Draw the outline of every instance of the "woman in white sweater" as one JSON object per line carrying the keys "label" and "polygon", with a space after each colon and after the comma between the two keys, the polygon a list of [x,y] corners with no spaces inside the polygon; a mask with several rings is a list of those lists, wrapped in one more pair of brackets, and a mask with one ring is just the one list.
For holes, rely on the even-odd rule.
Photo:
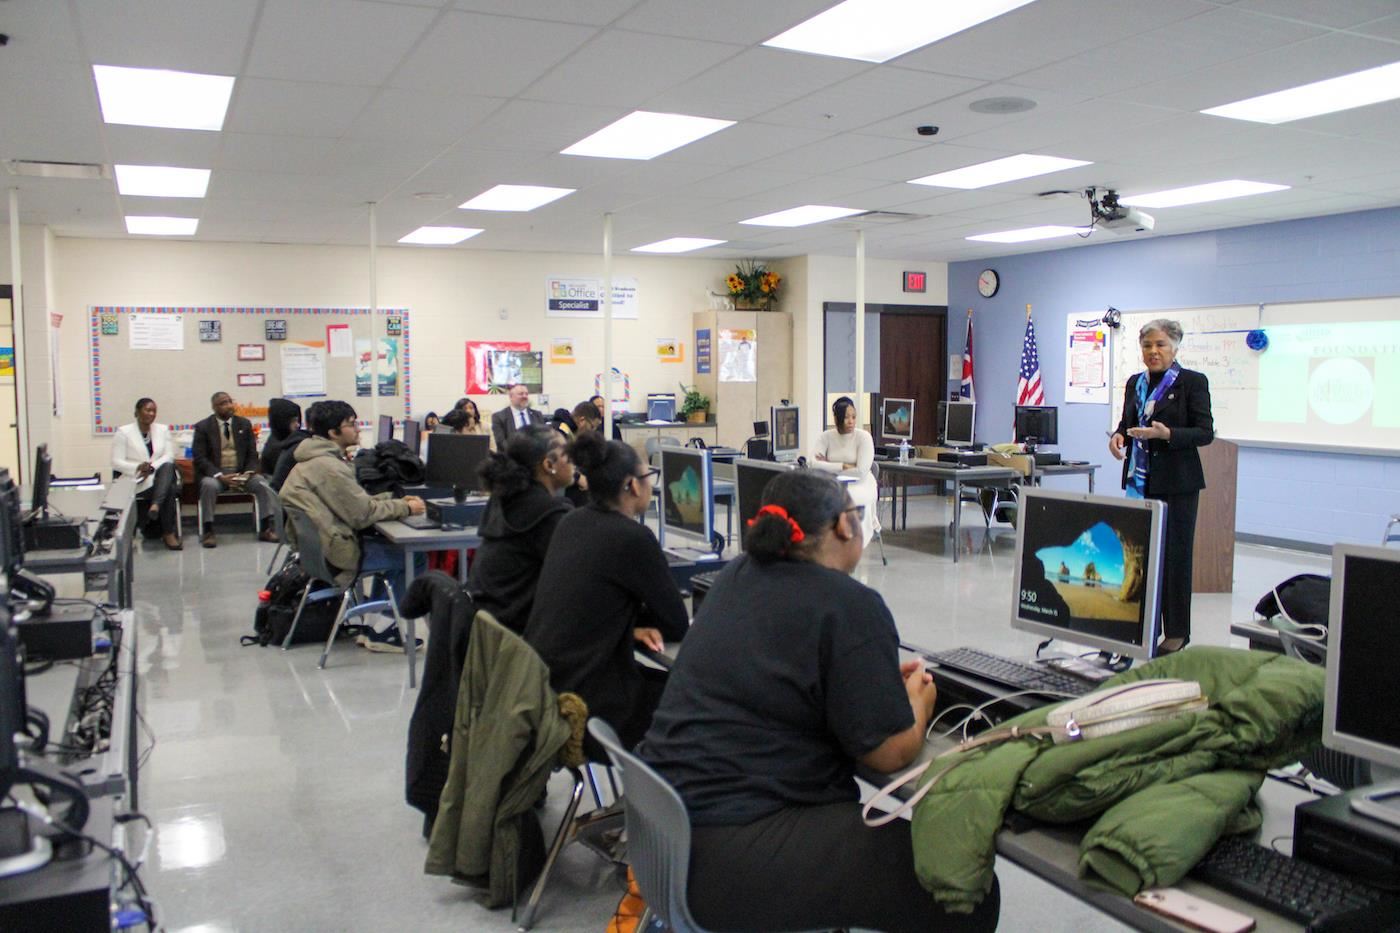
{"label": "woman in white sweater", "polygon": [[844,483],[854,504],[865,508],[862,523],[864,542],[867,546],[878,527],[878,487],[872,468],[874,457],[874,444],[870,433],[856,426],[856,408],[852,399],[843,395],[833,403],[832,409],[835,427],[824,431],[817,439],[812,467],[855,478],[853,483]]}
{"label": "woman in white sweater", "polygon": [[137,479],[137,497],[148,504],[145,520],[159,519],[165,545],[172,550],[181,550],[181,542],[177,534],[179,519],[179,485],[170,430],[166,425],[155,423],[157,405],[151,398],[140,398],[135,405],[135,422],[120,427],[114,434],[111,461],[115,476],[128,475]]}

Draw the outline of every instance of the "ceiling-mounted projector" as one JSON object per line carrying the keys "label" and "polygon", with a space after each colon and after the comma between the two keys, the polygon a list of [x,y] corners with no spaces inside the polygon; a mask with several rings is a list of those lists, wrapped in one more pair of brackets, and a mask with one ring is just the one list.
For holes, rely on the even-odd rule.
{"label": "ceiling-mounted projector", "polygon": [[1109,188],[1101,196],[1097,196],[1097,189],[1091,188],[1085,192],[1091,206],[1092,225],[1120,235],[1149,232],[1155,228],[1155,220],[1153,216],[1137,208],[1120,205],[1118,194]]}

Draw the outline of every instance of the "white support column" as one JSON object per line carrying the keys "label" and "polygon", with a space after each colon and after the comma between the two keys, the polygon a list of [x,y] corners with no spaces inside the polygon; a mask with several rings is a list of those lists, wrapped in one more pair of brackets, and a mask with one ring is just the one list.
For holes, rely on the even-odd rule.
{"label": "white support column", "polygon": [[862,410],[861,400],[865,378],[865,239],[864,229],[858,229],[856,233],[855,308],[855,384],[853,400],[857,411],[857,424],[870,414]]}
{"label": "white support column", "polygon": [[30,448],[27,381],[30,369],[30,347],[26,338],[23,289],[21,236],[19,208],[19,189],[13,186],[9,191],[9,214],[11,275],[13,294],[12,298],[15,374],[18,458],[21,476],[16,478],[16,482],[27,482],[30,477],[32,452]]}
{"label": "white support column", "polygon": [[604,294],[603,309],[604,313],[603,394],[605,405],[603,431],[603,438],[612,438],[613,360],[613,297],[612,274],[612,232],[613,214],[609,212],[604,214],[603,245],[603,286]]}
{"label": "white support column", "polygon": [[379,411],[379,369],[378,352],[380,344],[379,318],[377,292],[377,203],[369,202],[369,289],[371,332],[371,345],[370,349],[371,363],[371,431],[377,431]]}

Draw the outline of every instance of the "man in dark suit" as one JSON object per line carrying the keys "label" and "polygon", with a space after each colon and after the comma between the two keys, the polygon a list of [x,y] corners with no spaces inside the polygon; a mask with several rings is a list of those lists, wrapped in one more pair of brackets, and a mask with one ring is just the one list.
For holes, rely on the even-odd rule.
{"label": "man in dark suit", "polygon": [[491,424],[496,450],[504,453],[508,441],[518,429],[534,424],[545,424],[545,418],[541,413],[530,408],[529,389],[524,383],[516,383],[509,388],[508,395],[510,405],[506,408],[491,414]]}
{"label": "man in dark suit", "polygon": [[272,500],[275,495],[261,474],[250,420],[234,414],[234,402],[227,392],[217,392],[211,398],[212,415],[196,424],[193,431],[193,450],[196,482],[198,486],[202,514],[205,520],[201,533],[201,544],[207,548],[217,547],[213,520],[217,496],[224,491],[248,492],[255,497],[262,520],[259,536],[260,540],[274,542],[278,539],[269,524],[274,508]]}

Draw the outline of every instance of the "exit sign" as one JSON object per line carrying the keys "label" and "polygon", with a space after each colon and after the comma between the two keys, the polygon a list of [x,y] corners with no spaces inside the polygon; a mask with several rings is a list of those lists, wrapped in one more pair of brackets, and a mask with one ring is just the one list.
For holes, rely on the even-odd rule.
{"label": "exit sign", "polygon": [[919,271],[905,271],[903,274],[903,291],[907,293],[911,292],[922,293],[926,292],[927,276],[925,272]]}

